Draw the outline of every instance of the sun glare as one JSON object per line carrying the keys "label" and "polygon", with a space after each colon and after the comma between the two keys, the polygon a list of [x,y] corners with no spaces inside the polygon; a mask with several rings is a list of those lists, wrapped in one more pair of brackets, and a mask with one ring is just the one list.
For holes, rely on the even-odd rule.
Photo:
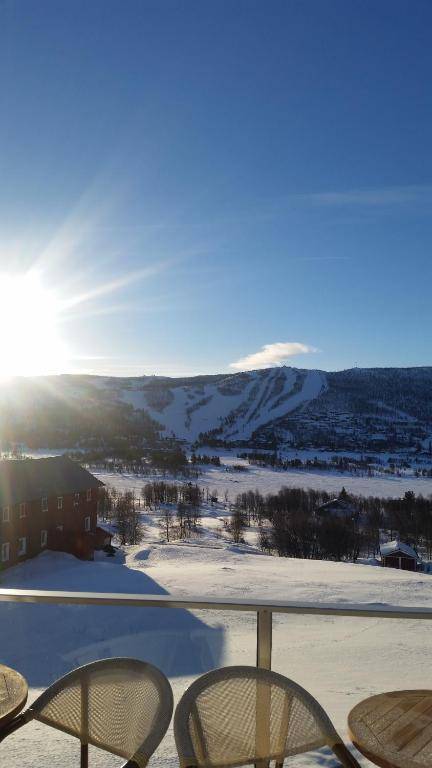
{"label": "sun glare", "polygon": [[66,359],[65,349],[60,337],[59,326],[60,303],[53,293],[46,289],[36,273],[30,272],[20,275],[0,275],[2,322],[0,326],[0,377],[43,375],[62,372]]}

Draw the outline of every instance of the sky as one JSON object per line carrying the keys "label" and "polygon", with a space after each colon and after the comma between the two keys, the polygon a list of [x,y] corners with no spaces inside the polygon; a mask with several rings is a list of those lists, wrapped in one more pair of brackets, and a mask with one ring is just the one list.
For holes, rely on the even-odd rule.
{"label": "sky", "polygon": [[236,371],[282,364],[331,370],[357,367],[431,365],[432,125],[432,5],[429,0],[267,0],[154,0],[1,0],[0,7],[0,288],[3,307],[0,375],[75,372],[121,375],[185,375]]}

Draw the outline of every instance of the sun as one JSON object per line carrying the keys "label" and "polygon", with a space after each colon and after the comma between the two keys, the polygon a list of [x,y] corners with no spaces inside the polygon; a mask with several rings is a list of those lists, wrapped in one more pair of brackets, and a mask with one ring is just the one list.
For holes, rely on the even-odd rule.
{"label": "sun", "polygon": [[15,376],[34,376],[58,373],[63,370],[66,359],[66,351],[59,332],[59,320],[61,305],[57,297],[44,286],[39,275],[33,271],[18,275],[0,274],[0,292],[1,310],[0,333],[0,378]]}

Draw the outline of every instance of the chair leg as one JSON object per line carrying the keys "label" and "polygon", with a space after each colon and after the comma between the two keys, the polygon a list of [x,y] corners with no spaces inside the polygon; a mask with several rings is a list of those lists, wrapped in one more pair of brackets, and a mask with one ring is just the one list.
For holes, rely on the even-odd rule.
{"label": "chair leg", "polygon": [[81,768],[88,768],[88,744],[81,744],[81,757],[80,764]]}
{"label": "chair leg", "polygon": [[27,722],[28,722],[28,718],[27,713],[22,713],[17,716],[12,720],[0,729],[0,742],[13,732],[17,730]]}
{"label": "chair leg", "polygon": [[80,764],[81,768],[88,768],[88,749],[89,727],[89,684],[88,675],[84,674],[81,678],[81,759]]}
{"label": "chair leg", "polygon": [[343,742],[332,745],[333,751],[341,763],[345,768],[361,768],[358,762]]}

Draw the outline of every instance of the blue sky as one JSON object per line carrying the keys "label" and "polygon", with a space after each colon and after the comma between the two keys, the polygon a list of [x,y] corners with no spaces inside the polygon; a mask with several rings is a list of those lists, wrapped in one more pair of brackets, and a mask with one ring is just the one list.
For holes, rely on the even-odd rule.
{"label": "blue sky", "polygon": [[[45,296],[56,302],[55,323],[65,351],[60,370],[136,375],[146,373],[181,375],[227,371],[285,361],[293,365],[331,370],[354,366],[423,365],[431,364],[432,122],[431,2],[386,0],[210,1],[131,0],[79,2],[4,0],[0,5],[0,88],[2,107],[0,126],[0,275],[36,273]],[[38,357],[48,359],[53,339],[38,332],[45,346]],[[31,312],[24,307],[22,324],[32,325]]]}

